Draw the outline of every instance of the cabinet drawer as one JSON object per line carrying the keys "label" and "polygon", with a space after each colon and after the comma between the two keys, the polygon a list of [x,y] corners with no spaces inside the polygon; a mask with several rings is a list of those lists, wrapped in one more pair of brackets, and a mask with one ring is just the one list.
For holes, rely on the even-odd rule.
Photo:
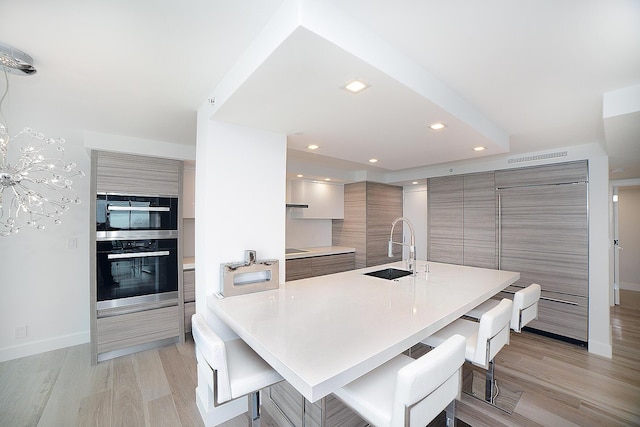
{"label": "cabinet drawer", "polygon": [[285,260],[285,281],[289,281],[302,279],[307,278],[312,276],[311,267],[311,258],[302,258],[298,259]]}
{"label": "cabinet drawer", "polygon": [[192,322],[192,317],[196,310],[196,306],[195,302],[184,303],[184,312],[185,320],[184,318],[185,328],[185,332],[190,332],[192,328],[191,326]]}
{"label": "cabinet drawer", "polygon": [[311,258],[311,272],[312,276],[318,276],[337,273],[355,269],[355,253],[348,253],[344,254],[339,254],[315,257]]}
{"label": "cabinet drawer", "polygon": [[163,308],[97,319],[97,352],[101,353],[173,337],[179,336],[179,327],[178,306]]}
{"label": "cabinet drawer", "polygon": [[[539,303],[538,310],[538,319],[533,321],[527,325],[527,327],[585,342],[588,340],[588,298],[574,295],[560,294],[543,290]],[[519,289],[513,286],[498,294],[498,298],[506,298],[513,299],[513,293]]]}
{"label": "cabinet drawer", "polygon": [[183,273],[183,290],[184,302],[190,302],[195,301],[195,270],[185,270]]}

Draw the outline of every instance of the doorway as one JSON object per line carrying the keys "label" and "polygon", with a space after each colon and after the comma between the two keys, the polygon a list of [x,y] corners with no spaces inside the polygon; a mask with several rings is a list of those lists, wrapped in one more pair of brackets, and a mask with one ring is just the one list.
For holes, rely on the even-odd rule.
{"label": "doorway", "polygon": [[620,183],[612,182],[613,206],[612,212],[613,220],[613,253],[614,281],[613,285],[614,293],[614,304],[619,305],[624,295],[631,295],[627,291],[637,292],[640,296],[640,266],[637,261],[640,257],[640,217],[638,213],[640,209],[640,180],[624,180],[629,182]]}

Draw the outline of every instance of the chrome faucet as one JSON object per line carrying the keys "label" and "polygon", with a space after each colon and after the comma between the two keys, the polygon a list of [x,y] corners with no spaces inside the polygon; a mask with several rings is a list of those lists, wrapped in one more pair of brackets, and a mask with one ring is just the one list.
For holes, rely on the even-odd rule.
{"label": "chrome faucet", "polygon": [[[409,252],[408,267],[412,272],[413,276],[417,275],[416,274],[415,245],[415,235],[413,227],[411,223],[407,218],[403,217],[397,217],[392,223],[390,238],[388,244],[388,256],[393,258],[393,244],[405,246],[409,246]],[[393,233],[396,223],[400,221],[404,221],[408,224],[411,236],[410,237],[410,245],[403,242],[393,242]]]}

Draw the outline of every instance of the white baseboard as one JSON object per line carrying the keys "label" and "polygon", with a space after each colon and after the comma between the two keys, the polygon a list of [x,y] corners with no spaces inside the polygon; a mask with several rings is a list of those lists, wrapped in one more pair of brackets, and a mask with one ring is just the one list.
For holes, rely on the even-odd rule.
{"label": "white baseboard", "polygon": [[640,293],[640,284],[636,283],[624,282],[620,282],[620,286],[619,284],[620,289],[626,290],[639,291]]}
{"label": "white baseboard", "polygon": [[50,351],[86,343],[90,342],[90,332],[86,331],[73,334],[29,342],[23,344],[11,346],[0,349],[0,362],[6,361]]}
{"label": "white baseboard", "polygon": [[612,348],[611,344],[602,343],[590,340],[588,342],[588,349],[589,353],[591,353],[607,358],[612,359]]}

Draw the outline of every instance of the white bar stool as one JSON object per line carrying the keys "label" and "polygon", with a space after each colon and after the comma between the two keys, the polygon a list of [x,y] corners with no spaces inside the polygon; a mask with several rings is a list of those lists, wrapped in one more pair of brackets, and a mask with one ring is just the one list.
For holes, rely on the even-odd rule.
{"label": "white bar stool", "polygon": [[213,391],[213,403],[215,407],[227,402],[250,394],[248,413],[250,426],[259,426],[260,410],[259,390],[284,380],[281,376],[243,341],[239,339],[224,341],[212,330],[201,315],[195,313],[192,317],[192,333],[196,346],[196,354],[202,356],[213,372],[209,385]]}
{"label": "white bar stool", "polygon": [[433,350],[416,360],[402,354],[394,358],[335,392],[333,394],[375,427],[425,426],[446,408],[447,414],[447,426],[453,426],[455,422],[455,399],[459,397],[461,385],[461,368],[465,359],[465,338],[458,335],[451,337]]}
{"label": "white bar stool", "polygon": [[[538,304],[541,294],[541,286],[534,283],[516,292],[513,299],[513,309],[510,326],[513,331],[520,333],[523,327],[538,317]],[[464,315],[476,319],[480,319],[484,313],[497,306],[500,301],[496,299],[489,299]]]}
{"label": "white bar stool", "polygon": [[421,342],[431,347],[436,347],[455,334],[460,334],[466,338],[466,347],[465,356],[466,360],[486,370],[485,401],[492,403],[494,398],[494,357],[505,345],[509,344],[510,334],[509,327],[513,304],[511,300],[503,299],[497,306],[483,314],[479,322],[462,319],[458,319],[438,331]]}

